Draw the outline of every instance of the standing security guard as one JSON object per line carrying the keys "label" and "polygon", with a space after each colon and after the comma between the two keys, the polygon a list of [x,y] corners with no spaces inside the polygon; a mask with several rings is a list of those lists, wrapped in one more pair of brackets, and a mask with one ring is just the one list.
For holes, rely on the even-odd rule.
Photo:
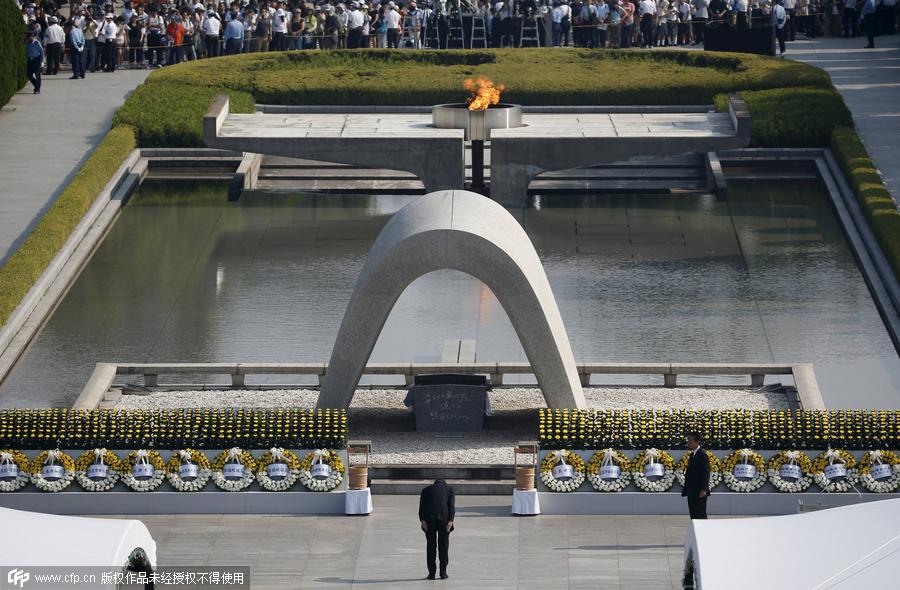
{"label": "standing security guard", "polygon": [[687,497],[690,519],[707,519],[706,506],[709,494],[710,466],[707,454],[701,447],[700,433],[692,432],[687,435],[687,446],[691,453],[685,473],[685,481],[681,495]]}
{"label": "standing security guard", "polygon": [[427,579],[435,579],[436,568],[435,559],[438,552],[440,564],[440,578],[445,580],[449,577],[447,573],[449,542],[449,534],[454,528],[455,506],[455,497],[452,487],[448,486],[444,479],[437,479],[433,484],[423,489],[420,496],[419,511],[420,525],[426,536],[427,544],[427,557],[426,561],[428,572]]}

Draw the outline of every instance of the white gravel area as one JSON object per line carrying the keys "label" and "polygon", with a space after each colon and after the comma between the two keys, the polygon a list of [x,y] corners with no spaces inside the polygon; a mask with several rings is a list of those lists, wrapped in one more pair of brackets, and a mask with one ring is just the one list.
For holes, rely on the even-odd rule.
{"label": "white gravel area", "polygon": [[[789,405],[786,396],[780,391],[775,391],[728,387],[678,387],[674,388],[609,386],[584,388],[589,407],[603,409],[788,409]],[[119,398],[115,408],[152,409],[195,407],[256,407],[263,408],[290,407],[313,408],[319,391],[308,389],[276,389],[272,390],[222,390],[160,391],[145,395],[124,395]],[[489,395],[494,411],[546,408],[539,388],[494,388]],[[401,389],[359,389],[354,396],[351,408],[402,409],[406,391]]]}

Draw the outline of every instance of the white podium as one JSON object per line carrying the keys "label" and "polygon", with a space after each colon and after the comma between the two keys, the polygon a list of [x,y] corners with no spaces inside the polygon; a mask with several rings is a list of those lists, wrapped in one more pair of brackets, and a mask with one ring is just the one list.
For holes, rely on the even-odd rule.
{"label": "white podium", "polygon": [[360,490],[347,490],[345,496],[345,515],[369,515],[373,510],[373,505],[370,488]]}
{"label": "white podium", "polygon": [[512,515],[540,515],[540,507],[538,494],[536,489],[530,490],[524,490],[514,489],[512,503]]}

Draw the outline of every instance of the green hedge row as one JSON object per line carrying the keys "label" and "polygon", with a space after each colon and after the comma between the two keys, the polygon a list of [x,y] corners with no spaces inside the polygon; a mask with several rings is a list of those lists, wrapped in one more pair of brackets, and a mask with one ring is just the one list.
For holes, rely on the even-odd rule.
{"label": "green hedge row", "polygon": [[872,229],[892,267],[896,276],[900,278],[900,213],[895,202],[885,186],[864,145],[853,127],[841,127],[833,131],[830,140],[830,146],[846,177],[851,185]]}
{"label": "green hedge row", "polygon": [[26,64],[23,39],[24,40],[25,29],[20,11],[13,0],[0,0],[0,107],[6,104],[15,93],[26,84]]}
{"label": "green hedge row", "polygon": [[118,168],[137,144],[134,129],[128,126],[120,126],[111,130],[45,214],[31,233],[0,269],[0,327],[6,322],[10,315],[63,245]]}
{"label": "green hedge row", "polygon": [[128,99],[114,121],[137,128],[141,146],[202,147],[201,119],[213,95],[226,92],[232,96],[232,111],[252,112],[253,102],[276,104],[338,105],[424,105],[461,101],[468,95],[462,86],[465,79],[482,74],[508,86],[502,99],[526,105],[710,104],[717,95],[736,91],[761,90],[799,86],[829,90],[831,81],[824,71],[801,63],[739,54],[706,54],[698,52],[569,51],[555,52],[544,49],[440,52],[367,50],[336,52],[282,52],[242,55],[190,62],[156,72]]}

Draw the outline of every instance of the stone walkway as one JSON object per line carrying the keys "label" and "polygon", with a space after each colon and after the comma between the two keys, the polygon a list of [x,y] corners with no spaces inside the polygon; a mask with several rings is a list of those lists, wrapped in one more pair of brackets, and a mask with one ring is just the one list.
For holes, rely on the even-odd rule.
{"label": "stone walkway", "polygon": [[33,96],[30,84],[13,97],[0,113],[0,185],[3,189],[0,199],[0,265],[18,247],[109,130],[113,114],[131,91],[145,79],[149,70],[121,70],[111,75],[89,73],[84,80],[70,80],[68,71],[52,76],[43,76],[42,94]]}
{"label": "stone walkway", "polygon": [[869,152],[880,169],[895,202],[900,194],[900,161],[897,156],[900,151],[900,34],[875,38],[876,49],[864,49],[865,38],[821,38],[810,41],[796,41],[788,45],[787,57],[825,69],[831,75],[835,87],[839,90],[852,113],[857,129],[860,133]]}
{"label": "stone walkway", "polygon": [[417,496],[379,496],[374,498],[375,511],[370,517],[245,515],[140,516],[157,542],[159,564],[171,566],[250,566],[252,589],[399,589],[434,588],[464,590],[522,590],[589,589],[667,590],[680,588],[685,533],[688,522],[687,516],[570,516],[510,517],[508,497],[465,496],[457,498],[457,529],[451,537],[449,581],[425,581],[424,537],[417,527]]}

